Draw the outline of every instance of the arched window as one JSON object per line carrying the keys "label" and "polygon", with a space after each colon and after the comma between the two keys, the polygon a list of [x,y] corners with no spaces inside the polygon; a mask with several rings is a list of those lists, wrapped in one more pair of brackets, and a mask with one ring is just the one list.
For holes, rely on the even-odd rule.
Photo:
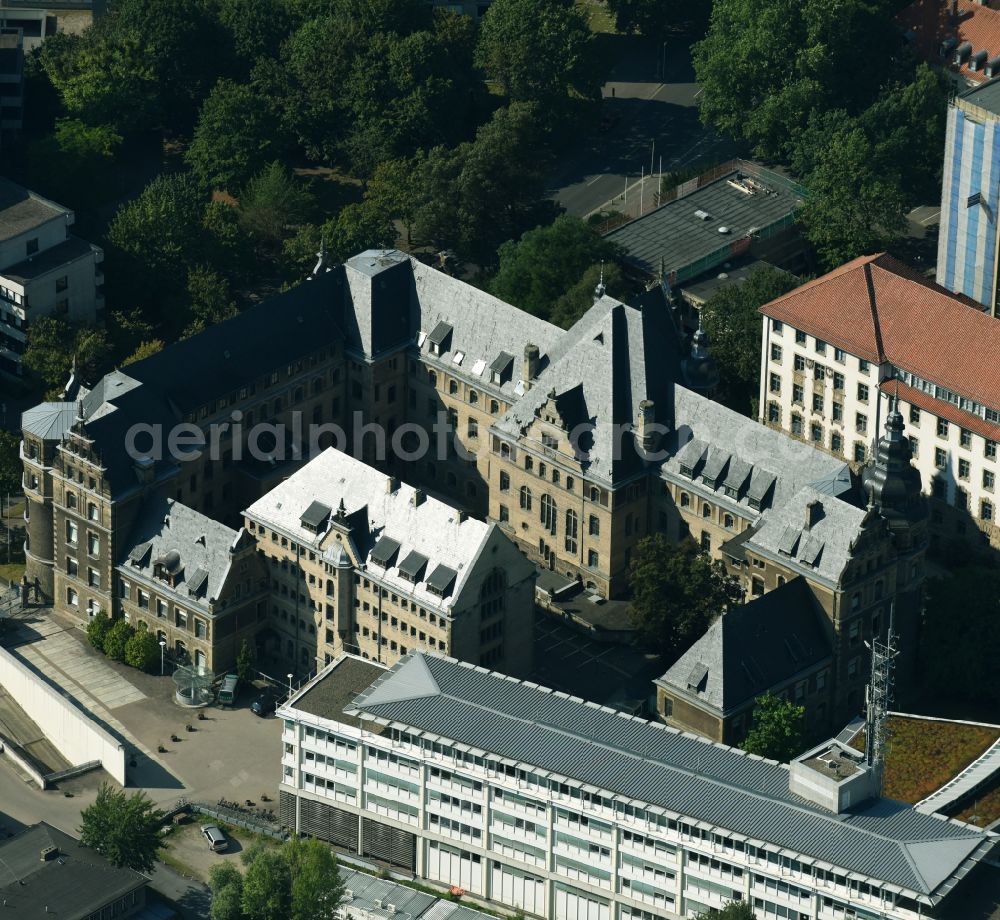
{"label": "arched window", "polygon": [[504,442],[501,442],[500,447],[500,456],[503,458],[510,458],[510,445]]}
{"label": "arched window", "polygon": [[458,394],[459,389],[459,385],[456,379],[451,379],[449,382],[449,394],[454,395]]}
{"label": "arched window", "polygon": [[550,495],[544,494],[541,499],[540,508],[540,519],[542,524],[551,534],[555,535],[557,531],[557,505]]}
{"label": "arched window", "polygon": [[495,415],[499,413],[499,404],[497,400],[491,400],[490,405],[490,412]]}
{"label": "arched window", "polygon": [[553,484],[558,485],[560,484],[560,471],[557,469],[553,469],[552,474],[552,480]]}
{"label": "arched window", "polygon": [[503,612],[505,608],[506,592],[506,575],[502,569],[495,568],[484,581],[480,591],[481,619],[485,620]]}
{"label": "arched window", "polygon": [[477,391],[473,390],[469,390],[469,403],[473,405],[478,404],[479,397]]}
{"label": "arched window", "polygon": [[573,510],[567,510],[565,518],[565,548],[568,552],[577,553],[578,521],[577,513]]}
{"label": "arched window", "polygon": [[526,511],[530,511],[532,507],[532,494],[530,488],[526,486],[522,486],[520,490],[520,508]]}
{"label": "arched window", "polygon": [[690,497],[688,493],[682,492],[680,496],[680,503],[682,508],[686,508],[690,506]]}
{"label": "arched window", "polygon": [[574,487],[574,477],[570,476],[566,476],[565,488],[569,491],[573,491]]}
{"label": "arched window", "polygon": [[728,529],[732,529],[735,523],[733,515],[726,513],[724,516],[724,526]]}
{"label": "arched window", "polygon": [[708,503],[704,503],[702,509],[702,514],[703,518],[710,518],[712,514],[712,507]]}
{"label": "arched window", "polygon": [[428,371],[428,382],[432,387],[437,388],[437,374],[433,371]]}

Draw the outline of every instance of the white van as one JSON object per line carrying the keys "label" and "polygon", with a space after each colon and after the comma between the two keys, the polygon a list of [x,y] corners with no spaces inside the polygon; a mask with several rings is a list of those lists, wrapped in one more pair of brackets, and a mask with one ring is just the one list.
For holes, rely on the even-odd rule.
{"label": "white van", "polygon": [[214,825],[207,825],[202,827],[202,834],[211,850],[215,852],[225,851],[228,847],[228,842],[225,836],[219,827]]}

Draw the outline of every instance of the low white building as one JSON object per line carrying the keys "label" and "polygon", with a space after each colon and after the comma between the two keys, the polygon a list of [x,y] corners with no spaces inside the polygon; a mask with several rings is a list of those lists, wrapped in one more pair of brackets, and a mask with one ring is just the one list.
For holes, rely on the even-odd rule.
{"label": "low white building", "polygon": [[0,177],[0,372],[16,377],[22,374],[21,362],[31,322],[41,317],[56,316],[81,325],[93,324],[102,318],[104,306],[102,261],[104,252],[95,245],[71,235],[70,228],[75,220],[74,212]]}
{"label": "low white building", "polygon": [[867,458],[882,429],[890,398],[898,396],[915,467],[920,471],[924,492],[932,497],[930,530],[937,540],[974,535],[977,525],[994,547],[1000,546],[997,445],[1000,440],[1000,378],[996,371],[1000,347],[1000,323],[969,298],[950,293],[903,264],[884,254],[859,258],[764,305],[759,420],[858,464]]}
{"label": "low white building", "polygon": [[422,877],[548,920],[640,920],[693,916],[735,900],[751,902],[757,917],[827,920],[932,917],[955,885],[992,851],[998,837],[981,829],[872,798],[869,771],[858,755],[831,743],[806,753],[790,768],[705,739],[448,658],[412,652],[390,670],[352,656],[339,657],[278,710],[284,721],[280,810],[283,823],[371,859],[402,866]]}

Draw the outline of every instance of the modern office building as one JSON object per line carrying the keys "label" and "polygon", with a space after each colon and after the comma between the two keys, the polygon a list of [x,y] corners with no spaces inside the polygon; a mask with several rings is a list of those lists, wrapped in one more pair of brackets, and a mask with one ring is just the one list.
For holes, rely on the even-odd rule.
{"label": "modern office building", "polygon": [[57,316],[85,326],[102,319],[104,306],[102,261],[104,253],[99,247],[71,235],[69,229],[75,221],[74,212],[0,177],[0,373],[19,378],[23,372],[21,363],[31,322],[44,316]]}
{"label": "modern office building", "polygon": [[964,297],[954,295],[885,254],[856,259],[764,306],[760,421],[860,465],[872,457],[874,439],[884,426],[890,399],[898,396],[901,418],[914,466],[919,470],[923,490],[931,499],[930,537],[940,541],[977,536],[977,527],[994,547],[999,546],[997,479],[997,445],[1000,440],[1000,389],[994,369],[1000,349],[1000,325]]}
{"label": "modern office building", "polygon": [[996,316],[998,301],[998,249],[997,220],[1000,201],[1000,79],[992,79],[966,91],[953,100],[948,109],[937,261],[937,282],[948,290],[968,296]]}
{"label": "modern office building", "polygon": [[389,671],[350,656],[335,660],[278,710],[284,724],[279,798],[282,820],[296,831],[325,839],[350,852],[403,867],[418,877],[454,887],[547,920],[606,920],[693,917],[736,900],[748,902],[759,918],[899,920],[935,916],[952,892],[993,851],[998,835],[879,798],[862,755],[828,741],[787,766],[449,658],[411,652]]}
{"label": "modern office building", "polygon": [[496,524],[489,524],[330,447],[246,510],[246,527],[269,566],[272,589],[270,625],[282,647],[308,671],[328,663],[346,649],[390,666],[411,649],[430,649],[493,667],[514,675],[527,676],[532,670],[535,568]]}

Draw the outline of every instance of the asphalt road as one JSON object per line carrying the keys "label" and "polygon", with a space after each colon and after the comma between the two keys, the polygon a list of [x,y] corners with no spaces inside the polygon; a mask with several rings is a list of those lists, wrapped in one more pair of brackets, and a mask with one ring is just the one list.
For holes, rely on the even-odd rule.
{"label": "asphalt road", "polygon": [[[699,87],[695,82],[687,39],[678,39],[666,45],[664,80],[658,77],[660,49],[633,38],[622,38],[618,47],[621,56],[611,72],[611,80],[604,86],[601,121],[590,133],[580,139],[573,154],[565,159],[551,181],[549,193],[570,213],[584,218],[623,192],[629,181],[629,196],[638,195],[640,172],[670,172],[698,162],[720,162],[738,154],[735,143],[717,136],[699,122],[696,104]],[[651,196],[656,183],[647,181],[645,194]]]}

